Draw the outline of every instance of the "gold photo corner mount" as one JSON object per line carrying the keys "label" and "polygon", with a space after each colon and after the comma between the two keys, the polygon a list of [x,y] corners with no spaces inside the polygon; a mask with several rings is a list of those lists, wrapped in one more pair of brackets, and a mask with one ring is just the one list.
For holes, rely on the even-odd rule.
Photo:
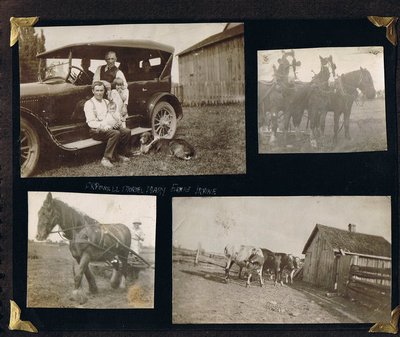
{"label": "gold photo corner mount", "polygon": [[12,300],[10,300],[10,313],[9,330],[14,330],[25,331],[35,333],[39,332],[38,331],[34,325],[29,321],[23,321],[19,318],[21,318],[21,310],[17,304],[17,303]]}
{"label": "gold photo corner mount", "polygon": [[10,47],[14,46],[18,41],[18,40],[20,33],[20,28],[23,27],[31,27],[35,25],[39,20],[39,17],[22,17],[18,18],[14,17],[10,17],[10,26],[11,24],[10,33]]}
{"label": "gold photo corner mount", "polygon": [[400,314],[400,305],[399,305],[391,311],[391,321],[389,322],[379,322],[373,325],[369,330],[370,333],[386,333],[397,334],[398,330],[398,325]]}
{"label": "gold photo corner mount", "polygon": [[395,46],[397,45],[397,41],[396,24],[398,20],[398,17],[388,17],[372,16],[368,16],[368,20],[378,27],[386,27],[386,38]]}

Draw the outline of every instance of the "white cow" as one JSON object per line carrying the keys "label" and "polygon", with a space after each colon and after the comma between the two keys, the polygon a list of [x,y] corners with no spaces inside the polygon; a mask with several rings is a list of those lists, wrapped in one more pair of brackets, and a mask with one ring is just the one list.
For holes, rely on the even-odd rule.
{"label": "white cow", "polygon": [[228,283],[230,269],[235,262],[239,267],[239,279],[241,278],[241,274],[243,267],[247,268],[249,274],[247,279],[246,286],[249,287],[252,274],[255,270],[259,276],[260,280],[260,286],[262,287],[264,283],[262,276],[262,272],[264,261],[264,257],[261,249],[257,247],[253,246],[247,246],[243,245],[237,246],[231,245],[227,245],[224,250],[225,255],[227,259],[225,270],[225,279]]}

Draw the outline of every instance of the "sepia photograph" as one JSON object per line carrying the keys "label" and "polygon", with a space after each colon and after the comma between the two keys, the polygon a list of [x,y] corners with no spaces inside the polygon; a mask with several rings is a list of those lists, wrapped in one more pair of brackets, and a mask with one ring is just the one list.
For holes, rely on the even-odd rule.
{"label": "sepia photograph", "polygon": [[321,153],[387,151],[385,96],[384,59],[383,47],[377,46],[369,47],[340,47],[274,50],[261,50],[257,51],[258,65],[258,133],[259,153]]}
{"label": "sepia photograph", "polygon": [[133,24],[85,26],[21,27],[19,44],[20,104],[20,177],[109,176],[147,176],[241,174],[245,173],[245,138],[244,23],[194,23],[190,24]]}
{"label": "sepia photograph", "polygon": [[390,321],[392,274],[391,217],[391,198],[387,196],[303,196],[299,197],[185,197],[173,198],[173,261],[172,272],[173,297],[172,324],[255,324],[272,323],[283,324],[370,323]]}
{"label": "sepia photograph", "polygon": [[28,192],[28,239],[27,262],[27,307],[34,308],[132,309],[154,308],[155,237],[156,229],[156,196],[121,196],[117,195],[50,192]]}

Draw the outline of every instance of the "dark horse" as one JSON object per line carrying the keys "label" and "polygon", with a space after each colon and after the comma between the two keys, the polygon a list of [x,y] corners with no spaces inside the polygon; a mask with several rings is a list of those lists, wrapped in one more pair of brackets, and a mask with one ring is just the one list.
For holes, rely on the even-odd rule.
{"label": "dark horse", "polygon": [[[286,81],[279,80],[279,77],[274,81],[259,86],[259,95],[260,99],[259,110],[270,115],[271,133],[270,143],[273,143],[276,139],[278,124],[279,112],[282,112],[284,117],[284,124],[285,140],[291,120],[296,130],[298,130],[307,105],[309,95],[312,90],[325,90],[328,85],[328,81],[331,75],[335,76],[335,66],[331,56],[325,58],[320,56],[320,61],[321,65],[320,72],[316,74],[310,82],[300,82],[290,83]],[[263,90],[263,95],[260,94]]]}
{"label": "dark horse", "polygon": [[357,88],[364,94],[367,99],[371,99],[375,98],[376,92],[374,86],[372,77],[369,71],[365,68],[360,67],[360,69],[342,75],[335,81],[335,90],[324,97],[316,95],[310,97],[309,108],[314,111],[317,116],[320,115],[320,126],[322,134],[325,128],[325,119],[328,111],[334,111],[334,143],[336,143],[339,129],[339,123],[340,115],[344,114],[344,122],[345,138],[350,140],[349,122],[353,103],[358,95]]}
{"label": "dark horse", "polygon": [[126,276],[127,268],[127,261],[130,250],[131,238],[131,232],[125,225],[117,223],[115,224],[102,224],[87,215],[76,210],[65,203],[57,199],[53,199],[52,194],[49,192],[41,208],[38,213],[38,226],[36,239],[42,241],[46,239],[56,225],[60,227],[62,232],[70,243],[70,250],[72,255],[79,264],[76,272],[74,268],[74,287],[73,298],[83,303],[87,300],[81,290],[81,282],[84,273],[89,285],[89,291],[94,294],[98,291],[94,276],[89,267],[90,261],[107,261],[111,263],[117,260],[121,267],[114,269],[111,284],[112,288],[117,288]]}
{"label": "dark horse", "polygon": [[284,125],[285,137],[286,138],[291,118],[296,131],[298,131],[299,127],[304,115],[304,111],[307,110],[310,124],[311,134],[310,140],[312,145],[314,145],[316,134],[318,133],[319,119],[312,109],[309,108],[310,97],[319,97],[323,100],[326,96],[332,90],[329,85],[330,76],[335,77],[335,72],[336,66],[331,56],[327,57],[323,57],[319,56],[320,58],[321,67],[319,73],[315,74],[311,81],[307,83],[303,83],[297,87],[296,91],[288,102],[285,114],[285,121]]}

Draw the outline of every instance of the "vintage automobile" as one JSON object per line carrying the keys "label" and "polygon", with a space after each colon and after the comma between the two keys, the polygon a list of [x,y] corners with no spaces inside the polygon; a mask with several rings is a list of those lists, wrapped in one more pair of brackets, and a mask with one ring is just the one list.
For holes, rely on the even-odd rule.
{"label": "vintage automobile", "polygon": [[[68,45],[36,55],[44,65],[37,83],[20,84],[20,153],[21,177],[31,176],[40,163],[43,155],[49,145],[57,147],[61,151],[77,151],[102,144],[103,143],[90,138],[83,109],[83,102],[93,96],[91,88],[93,73],[82,67],[84,61],[91,64],[90,68],[95,70],[97,66],[105,64],[104,57],[108,51],[114,51],[117,56],[117,65],[124,74],[128,83],[129,97],[127,125],[133,135],[152,130],[153,134],[166,138],[172,138],[176,132],[177,120],[182,117],[182,110],[179,100],[171,92],[171,71],[174,48],[160,43],[142,40],[112,40]],[[150,63],[151,67],[146,71],[142,65]]]}

